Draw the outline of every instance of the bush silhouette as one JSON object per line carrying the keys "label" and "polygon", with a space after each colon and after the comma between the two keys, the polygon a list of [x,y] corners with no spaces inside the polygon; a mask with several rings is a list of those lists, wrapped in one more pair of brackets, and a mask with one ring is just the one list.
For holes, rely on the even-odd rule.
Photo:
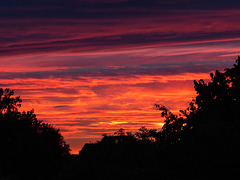
{"label": "bush silhouette", "polygon": [[18,109],[21,105],[22,100],[18,97],[13,97],[15,91],[8,89],[0,89],[0,161],[0,171],[3,176],[8,174],[13,175],[18,178],[32,178],[37,179],[38,177],[47,176],[55,172],[59,168],[62,161],[64,157],[68,156],[70,150],[59,130],[55,128],[51,125],[38,120],[35,115],[33,110],[26,112],[19,112]]}

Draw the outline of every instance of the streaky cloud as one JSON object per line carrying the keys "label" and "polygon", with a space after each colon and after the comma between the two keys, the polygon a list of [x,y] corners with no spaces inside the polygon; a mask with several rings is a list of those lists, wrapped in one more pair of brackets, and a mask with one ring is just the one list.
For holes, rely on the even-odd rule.
{"label": "streaky cloud", "polygon": [[227,67],[231,67],[234,61],[191,61],[193,62],[169,63],[158,63],[144,64],[132,66],[122,66],[100,67],[78,68],[58,69],[51,71],[45,71],[23,72],[0,72],[0,79],[29,78],[43,79],[49,77],[62,78],[66,78],[66,77],[75,79],[79,78],[90,77],[103,77],[126,76],[149,75],[174,75],[188,73],[207,73],[212,71],[217,68],[218,69],[222,69]]}

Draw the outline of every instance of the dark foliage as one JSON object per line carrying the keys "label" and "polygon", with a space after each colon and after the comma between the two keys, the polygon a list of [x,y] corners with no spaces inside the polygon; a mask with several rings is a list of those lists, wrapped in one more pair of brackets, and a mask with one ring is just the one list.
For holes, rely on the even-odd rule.
{"label": "dark foliage", "polygon": [[240,57],[231,69],[226,69],[222,72],[218,71],[210,74],[211,79],[208,83],[203,80],[194,81],[194,87],[197,93],[196,98],[191,102],[186,110],[181,110],[178,115],[173,114],[164,106],[155,104],[155,107],[161,111],[161,116],[165,118],[165,123],[161,131],[153,129],[140,128],[138,132],[134,133],[126,132],[122,129],[111,135],[105,135],[100,142],[92,144],[86,144],[78,156],[74,158],[62,174],[61,179],[75,179],[76,177],[85,176],[91,179],[176,179],[234,179],[240,177],[239,170],[239,165],[240,157],[239,153],[240,145],[240,133],[239,129],[240,125],[240,117],[239,113],[240,105]]}
{"label": "dark foliage", "polygon": [[26,112],[19,112],[18,109],[21,105],[21,101],[20,97],[13,97],[14,93],[11,89],[0,89],[0,159],[0,176],[12,176],[18,179],[35,179],[56,173],[65,156],[69,155],[69,146],[65,142],[63,137],[58,130],[51,125],[38,120],[33,110]]}
{"label": "dark foliage", "polygon": [[[165,118],[165,123],[161,130],[149,129],[142,127],[135,133],[127,132],[123,129],[120,129],[112,135],[104,135],[100,142],[86,144],[78,155],[69,156],[60,174],[53,179],[61,180],[90,179],[116,180],[121,179],[161,179],[165,180],[186,179],[196,180],[209,179],[236,179],[240,177],[239,168],[240,130],[240,117],[239,113],[240,105],[240,56],[232,68],[226,69],[222,72],[218,71],[210,74],[211,79],[208,83],[203,80],[194,81],[194,87],[197,93],[196,98],[191,102],[186,110],[181,110],[178,115],[173,114],[164,106],[156,104],[155,107],[161,111],[161,116]],[[21,101],[19,97],[12,98],[13,92],[7,89],[2,92],[0,104],[1,131],[0,158],[1,172],[12,172],[22,174],[27,173],[34,174],[35,179],[46,170],[55,171],[63,157],[69,153],[69,149],[58,130],[49,125],[37,120],[36,117],[32,111],[20,113],[17,109],[20,105]]]}

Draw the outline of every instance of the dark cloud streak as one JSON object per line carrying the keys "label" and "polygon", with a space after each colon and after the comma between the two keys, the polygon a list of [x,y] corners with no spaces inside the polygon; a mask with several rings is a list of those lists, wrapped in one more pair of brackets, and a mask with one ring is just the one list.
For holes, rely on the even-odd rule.
{"label": "dark cloud streak", "polygon": [[68,78],[66,77],[72,78],[97,77],[104,77],[125,76],[150,75],[176,75],[186,73],[208,73],[216,69],[220,69],[232,66],[233,62],[231,61],[209,61],[201,62],[193,61],[195,62],[173,63],[155,63],[138,65],[134,66],[110,67],[100,67],[78,68],[60,69],[53,71],[46,71],[24,72],[0,72],[1,79],[30,78],[42,79],[51,77],[58,78]]}
{"label": "dark cloud streak", "polygon": [[[240,31],[227,31],[225,32],[214,32],[208,33],[204,32],[196,34],[179,33],[163,34],[152,33],[138,34],[121,34],[113,36],[107,36],[88,38],[84,39],[62,40],[53,41],[47,42],[37,42],[29,44],[23,44],[7,46],[0,46],[0,56],[6,56],[20,54],[25,54],[32,53],[41,54],[49,52],[63,52],[68,51],[73,53],[82,52],[97,52],[105,50],[113,50],[120,49],[148,47],[161,46],[174,45],[180,43],[191,43],[204,41],[225,40],[232,39],[240,37]],[[38,36],[34,37],[37,38]],[[42,37],[39,38],[42,39]]]}
{"label": "dark cloud streak", "polygon": [[[240,14],[237,8],[240,2],[232,0],[230,1],[208,1],[204,0],[198,1],[181,0],[181,1],[140,0],[100,1],[77,1],[73,0],[67,1],[58,1],[54,0],[48,1],[12,1],[0,1],[0,28],[0,56],[8,56],[32,54],[63,53],[67,52],[72,53],[95,52],[110,50],[130,49],[169,45],[183,43],[226,40],[240,37],[239,25],[237,24]],[[221,10],[222,5],[226,8]],[[199,5],[198,9],[194,8]]]}

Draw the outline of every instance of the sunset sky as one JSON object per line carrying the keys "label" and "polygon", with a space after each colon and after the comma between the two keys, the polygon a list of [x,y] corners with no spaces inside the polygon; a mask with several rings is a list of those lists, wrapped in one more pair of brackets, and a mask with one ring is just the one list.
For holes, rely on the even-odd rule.
{"label": "sunset sky", "polygon": [[21,111],[34,109],[38,119],[52,124],[59,129],[72,149],[72,153],[77,153],[86,142],[100,140],[103,133],[110,134],[120,128],[130,131],[134,131],[142,126],[160,129],[163,122],[158,111],[154,107],[155,103],[164,105],[174,112],[186,108],[195,95],[193,84],[194,79],[209,79],[209,73],[217,69],[222,70],[232,66],[239,53],[240,41],[240,1],[236,0],[83,0],[1,0],[0,8],[0,87],[14,89],[16,95],[20,95],[23,101]]}

